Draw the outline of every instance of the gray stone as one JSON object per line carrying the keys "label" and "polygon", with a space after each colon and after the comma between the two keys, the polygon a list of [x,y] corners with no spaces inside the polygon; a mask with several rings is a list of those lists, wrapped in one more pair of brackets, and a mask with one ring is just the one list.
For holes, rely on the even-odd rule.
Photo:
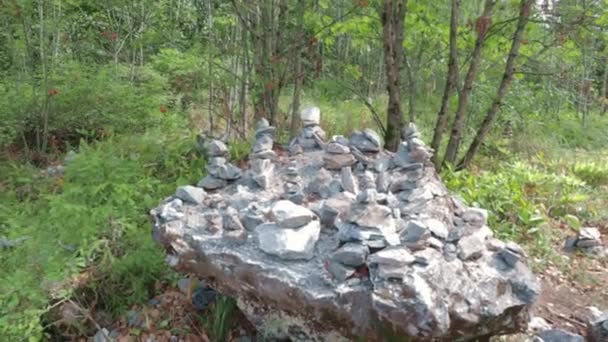
{"label": "gray stone", "polygon": [[374,161],[374,170],[379,173],[385,172],[392,166],[391,159],[385,158],[380,157]]}
{"label": "gray stone", "polygon": [[366,134],[365,132],[355,131],[351,135],[350,140],[350,144],[360,151],[363,152],[379,152],[381,147],[379,141],[374,140],[370,139],[371,134]]}
{"label": "gray stone", "polygon": [[248,230],[252,230],[259,225],[263,223],[264,223],[264,219],[263,215],[259,214],[246,213],[241,217],[241,221],[244,227]]}
{"label": "gray stone", "polygon": [[324,263],[325,268],[330,274],[332,279],[338,282],[342,282],[346,281],[349,277],[353,276],[355,272],[355,268],[346,266],[332,259],[327,259]]}
{"label": "gray stone", "polygon": [[207,190],[217,190],[217,189],[225,187],[227,184],[226,180],[219,178],[214,177],[210,175],[206,175],[197,185]]}
{"label": "gray stone", "polygon": [[331,138],[330,142],[334,142],[339,144],[347,146],[350,144],[349,140],[345,137],[341,135],[335,135]]}
{"label": "gray stone", "polygon": [[576,247],[581,248],[589,248],[599,246],[601,245],[601,241],[597,240],[582,239],[578,239],[576,243]]}
{"label": "gray stone", "polygon": [[240,168],[239,168],[234,165],[229,163],[224,166],[220,168],[219,174],[216,176],[218,177],[225,180],[229,181],[233,181],[239,179],[241,176],[241,172]]}
{"label": "gray stone", "polygon": [[256,184],[263,189],[265,189],[270,185],[270,181],[273,175],[274,166],[270,160],[266,159],[254,159],[251,163],[253,175],[252,178]]}
{"label": "gray stone", "polygon": [[469,208],[463,213],[462,218],[465,222],[470,224],[474,226],[481,227],[487,224],[488,213],[487,210],[478,208]]}
{"label": "gray stone", "polygon": [[276,131],[276,127],[268,126],[270,127],[259,128],[255,133],[255,138],[258,139],[264,136],[274,137],[274,135]]}
{"label": "gray stone", "polygon": [[271,209],[271,214],[274,221],[282,228],[295,228],[303,226],[309,223],[315,216],[313,212],[307,208],[296,204],[287,200],[282,200],[275,202]]}
{"label": "gray stone", "polygon": [[352,166],[357,161],[352,154],[325,154],[323,158],[325,168],[331,170],[339,170],[343,168]]}
{"label": "gray stone", "polygon": [[498,255],[502,258],[505,263],[511,267],[515,267],[516,263],[523,257],[509,249],[504,249],[498,252]]}
{"label": "gray stone", "polygon": [[326,145],[326,152],[333,154],[346,154],[350,153],[350,149],[348,146],[338,143],[334,142],[330,142],[330,143]]}
{"label": "gray stone", "polygon": [[297,137],[294,141],[296,142],[289,145],[289,154],[292,156],[298,155],[303,153],[304,152],[302,147],[297,141]]}
{"label": "gray stone", "polygon": [[406,176],[405,176],[394,179],[393,181],[392,181],[389,188],[392,193],[398,193],[404,191],[408,191],[412,190],[416,188],[416,183]]}
{"label": "gray stone", "polygon": [[368,128],[367,128],[363,130],[363,133],[368,140],[374,145],[380,148],[382,148],[382,140],[378,134],[373,130]]}
{"label": "gray stone", "polygon": [[430,237],[430,232],[428,228],[420,221],[411,220],[406,223],[406,227],[400,232],[400,237],[403,242],[417,242],[421,240],[424,240]]}
{"label": "gray stone", "polygon": [[394,267],[400,267],[414,263],[416,259],[406,248],[402,247],[388,247],[378,252],[374,253],[369,256],[368,261],[371,265],[376,264]]}
{"label": "gray stone", "polygon": [[377,201],[377,191],[373,189],[365,189],[357,194],[356,201],[359,203],[366,203],[364,204],[371,203],[376,203]]}
{"label": "gray stone", "polygon": [[234,208],[230,207],[228,209],[227,207],[223,216],[223,228],[226,230],[244,230],[244,227],[239,218],[238,213]]}
{"label": "gray stone", "polygon": [[385,206],[376,204],[372,204],[370,205],[358,205],[352,208],[350,213],[349,220],[354,223],[361,227],[380,228],[378,227],[384,226],[391,217],[392,212],[391,209]]}
{"label": "gray stone", "polygon": [[356,195],[359,192],[358,183],[352,172],[352,169],[349,167],[345,167],[341,169],[341,179],[344,190]]}
{"label": "gray stone", "polygon": [[481,257],[485,248],[484,243],[478,236],[473,235],[469,235],[459,240],[458,245],[458,257],[462,260],[466,261],[469,260],[473,260],[477,259]]}
{"label": "gray stone", "polygon": [[289,260],[308,260],[314,257],[314,248],[316,243],[319,238],[321,228],[319,221],[314,220],[299,228],[293,229],[284,229],[273,223],[265,223],[255,228],[255,232],[259,247],[265,253],[276,256],[282,259]]}
{"label": "gray stone", "polygon": [[601,342],[608,341],[608,311],[588,323],[587,331],[590,342]]}
{"label": "gray stone", "polygon": [[256,153],[269,150],[272,150],[273,146],[273,140],[270,136],[266,135],[264,135],[257,139],[256,140],[252,149],[253,153]]}
{"label": "gray stone", "polygon": [[317,107],[308,107],[304,109],[303,109],[300,114],[300,118],[304,126],[315,125],[319,125],[320,123],[320,109]]}
{"label": "gray stone", "polygon": [[585,342],[585,338],[577,334],[572,333],[564,330],[554,329],[549,329],[551,330],[546,330],[538,332],[537,335],[540,338],[545,342]]}
{"label": "gray stone", "polygon": [[388,192],[389,188],[389,178],[386,172],[379,172],[376,179],[376,185],[377,191],[381,193],[385,193]]}
{"label": "gray stone", "polygon": [[370,171],[364,171],[361,175],[359,179],[359,181],[360,189],[364,190],[365,189],[376,189],[375,178],[374,174]]}
{"label": "gray stone", "polygon": [[228,149],[227,147],[223,142],[219,140],[213,139],[214,140],[210,140],[206,147],[206,151],[208,156],[211,157],[222,157],[227,155],[228,153]]}
{"label": "gray stone", "polygon": [[354,199],[352,196],[347,193],[341,193],[324,201],[320,211],[320,219],[322,224],[329,226],[333,226],[336,218],[340,215],[344,215],[348,210]]}
{"label": "gray stone", "polygon": [[205,199],[206,193],[202,188],[187,185],[178,187],[176,193],[176,197],[177,197],[185,202],[196,204],[202,204],[204,199]]}
{"label": "gray stone", "polygon": [[410,122],[405,128],[403,131],[403,138],[406,140],[410,140],[414,138],[419,138],[420,134],[415,124]]}
{"label": "gray stone", "polygon": [[255,129],[258,130],[270,127],[270,124],[266,118],[261,118],[256,122],[255,127]]}
{"label": "gray stone", "polygon": [[363,265],[366,261],[369,254],[369,248],[366,246],[359,243],[354,243],[350,242],[345,244],[337,250],[331,255],[331,259],[336,261],[347,266],[356,267]]}

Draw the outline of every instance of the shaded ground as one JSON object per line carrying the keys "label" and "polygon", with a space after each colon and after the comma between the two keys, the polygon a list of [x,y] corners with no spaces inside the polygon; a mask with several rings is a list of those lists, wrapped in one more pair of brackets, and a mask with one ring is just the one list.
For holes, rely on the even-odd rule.
{"label": "shaded ground", "polygon": [[[550,265],[544,269],[536,271],[542,283],[542,294],[534,309],[534,314],[543,318],[553,326],[578,333],[584,335],[585,328],[584,317],[585,307],[594,306],[604,311],[608,310],[608,260],[601,261],[579,254],[564,253],[561,245],[556,245],[554,249],[564,257],[565,265]],[[604,246],[608,245],[608,221],[592,225],[599,228],[602,233]]]}

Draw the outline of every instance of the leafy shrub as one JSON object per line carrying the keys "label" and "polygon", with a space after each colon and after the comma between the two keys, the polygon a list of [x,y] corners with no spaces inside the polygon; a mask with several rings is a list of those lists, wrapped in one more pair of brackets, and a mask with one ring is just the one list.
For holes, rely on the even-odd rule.
{"label": "leafy shrub", "polygon": [[160,108],[169,101],[168,84],[167,79],[148,67],[130,67],[119,65],[90,66],[68,61],[56,69],[50,77],[48,90],[40,90],[32,97],[32,85],[14,82],[16,85],[0,82],[0,118],[4,124],[0,130],[0,146],[12,142],[22,132],[33,142],[33,133],[43,129],[44,123],[40,109],[43,102],[48,100],[49,133],[60,139],[77,144],[79,137],[95,138],[112,133],[133,132],[143,132],[145,128],[156,126],[163,117]]}
{"label": "leafy shrub", "polygon": [[584,181],[588,184],[593,186],[608,185],[608,163],[588,162],[576,162],[572,167],[572,172],[579,178]]}
{"label": "leafy shrub", "polygon": [[527,242],[533,241],[538,247],[546,250],[549,246],[547,234],[537,234],[548,223],[550,218],[561,218],[576,211],[575,207],[588,198],[585,184],[576,178],[547,172],[522,162],[502,163],[496,171],[474,174],[468,171],[463,171],[456,173],[449,169],[443,171],[443,178],[448,188],[458,193],[466,204],[486,208],[490,211],[489,221],[492,228],[501,237]]}
{"label": "leafy shrub", "polygon": [[[10,179],[5,185],[7,191],[0,191],[0,218],[2,233],[11,239],[28,236],[22,244],[1,253],[0,284],[0,340],[13,341],[29,337],[39,341],[44,333],[39,316],[45,312],[50,298],[59,299],[70,295],[69,286],[70,278],[88,268],[95,277],[89,289],[96,294],[106,310],[116,312],[135,302],[148,298],[150,287],[167,272],[163,262],[163,254],[151,239],[148,210],[158,204],[158,200],[175,191],[176,186],[196,182],[203,174],[204,161],[194,153],[193,137],[179,118],[169,115],[162,126],[144,133],[120,137],[111,137],[104,142],[83,144],[76,158],[67,165],[64,177],[55,179],[42,178],[22,167],[3,167]],[[38,192],[38,196],[20,197],[17,190],[26,185]]]}

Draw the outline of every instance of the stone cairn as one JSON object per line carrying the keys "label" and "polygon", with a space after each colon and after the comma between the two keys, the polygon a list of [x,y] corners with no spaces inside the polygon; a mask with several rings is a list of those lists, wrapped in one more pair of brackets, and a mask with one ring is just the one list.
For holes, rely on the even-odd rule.
{"label": "stone cairn", "polygon": [[599,258],[608,258],[608,247],[603,246],[600,232],[598,228],[592,227],[583,227],[576,236],[572,236],[567,239],[565,245],[565,250],[570,252],[579,251],[589,256]]}
{"label": "stone cairn", "polygon": [[241,177],[241,170],[236,166],[228,162],[227,159],[229,152],[227,147],[221,140],[211,139],[206,145],[205,149],[207,154],[208,160],[206,168],[207,172],[207,176],[200,181],[198,185],[199,186],[207,190],[215,190],[225,187],[229,182],[233,182]]}
{"label": "stone cairn", "polygon": [[306,150],[320,148],[324,145],[323,141],[325,140],[325,132],[320,126],[320,109],[317,107],[308,107],[301,111],[300,116],[303,126],[303,128],[300,135],[293,140],[290,145],[290,154],[295,155],[301,153]]}
{"label": "stone cairn", "polygon": [[177,269],[195,273],[221,292],[236,298],[240,309],[250,321],[268,337],[296,341],[351,341],[357,337],[374,341],[387,339],[377,327],[382,326],[410,340],[467,340],[518,331],[525,327],[530,307],[540,292],[538,282],[525,263],[527,255],[516,243],[496,239],[487,224],[488,213],[484,209],[467,207],[448,193],[430,161],[433,151],[425,145],[413,124],[405,128],[401,145],[395,153],[384,150],[382,139],[371,128],[353,132],[349,137],[333,136],[328,142],[320,125],[320,109],[313,107],[301,111],[303,130],[289,145],[289,155],[274,153],[273,146],[275,129],[264,120],[258,123],[248,169],[241,173],[224,160],[227,150],[222,143],[213,142],[208,145],[209,164],[208,173],[198,187],[184,186],[152,212],[155,221],[153,237],[171,251],[168,257]]}
{"label": "stone cairn", "polygon": [[274,143],[274,134],[277,128],[270,126],[267,120],[263,118],[258,122],[252,152],[249,156],[252,174],[252,178],[257,185],[263,189],[267,188],[273,175],[274,169],[273,161],[277,157],[275,152],[272,150]]}

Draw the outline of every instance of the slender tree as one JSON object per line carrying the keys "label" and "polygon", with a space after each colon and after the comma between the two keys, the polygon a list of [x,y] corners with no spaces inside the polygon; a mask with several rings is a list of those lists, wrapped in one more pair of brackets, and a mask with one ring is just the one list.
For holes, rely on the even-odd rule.
{"label": "slender tree", "polygon": [[400,142],[400,132],[403,126],[403,117],[401,108],[400,87],[400,73],[402,64],[403,56],[404,22],[407,4],[407,0],[383,0],[381,17],[383,28],[383,39],[385,63],[387,79],[387,87],[389,98],[386,130],[385,139],[387,149],[392,150],[396,150]]}
{"label": "slender tree", "polygon": [[482,49],[486,40],[491,21],[492,10],[497,0],[486,0],[482,14],[477,20],[475,27],[477,32],[477,37],[470,61],[468,70],[462,87],[459,93],[458,104],[453,123],[450,136],[443,163],[449,163],[454,164],[456,161],[461,140],[462,140],[464,124],[466,119],[469,101],[469,97],[472,91],[478,68],[481,61]]}
{"label": "slender tree", "polygon": [[515,62],[518,56],[523,35],[535,1],[533,0],[521,0],[517,26],[513,37],[510,51],[506,62],[505,69],[502,80],[492,103],[488,109],[485,117],[475,137],[457,168],[460,169],[467,167],[473,159],[479,148],[484,141],[498,115],[503,99],[507,92],[511,83],[515,69]]}
{"label": "slender tree", "polygon": [[457,44],[458,22],[460,0],[452,0],[451,5],[451,17],[450,22],[449,45],[448,72],[445,88],[441,102],[441,106],[437,116],[437,121],[435,127],[434,134],[431,146],[435,151],[433,157],[433,161],[436,167],[439,169],[441,165],[440,159],[438,155],[440,145],[447,121],[450,99],[456,87],[458,80],[458,64],[457,59],[458,55]]}

